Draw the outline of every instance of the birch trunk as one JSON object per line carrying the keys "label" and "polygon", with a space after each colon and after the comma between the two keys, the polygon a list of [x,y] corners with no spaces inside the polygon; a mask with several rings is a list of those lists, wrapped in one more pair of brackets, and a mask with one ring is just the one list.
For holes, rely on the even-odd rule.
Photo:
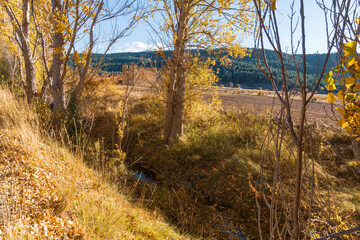
{"label": "birch trunk", "polygon": [[[65,113],[66,106],[65,95],[64,84],[61,72],[62,66],[62,53],[61,49],[63,46],[63,33],[60,31],[56,31],[53,35],[53,48],[54,46],[53,55],[53,61],[52,68],[53,72],[52,79],[52,91],[54,103],[53,110],[54,108],[54,127],[59,128],[66,114]],[[61,17],[62,9],[62,0],[52,0],[53,13],[58,12]],[[54,30],[58,28],[58,23],[59,19],[54,19],[53,26]]]}
{"label": "birch trunk", "polygon": [[24,61],[25,69],[25,90],[27,97],[27,101],[30,103],[36,95],[37,91],[36,81],[35,76],[35,65],[34,60],[32,54],[30,42],[30,0],[23,0],[22,11],[22,19],[21,30],[17,28],[17,35],[19,38],[21,45],[20,47]]}

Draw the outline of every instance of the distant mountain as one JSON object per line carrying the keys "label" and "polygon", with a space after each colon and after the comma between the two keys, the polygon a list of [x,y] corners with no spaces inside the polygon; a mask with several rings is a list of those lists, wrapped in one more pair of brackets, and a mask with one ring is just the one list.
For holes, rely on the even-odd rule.
{"label": "distant mountain", "polygon": [[[265,89],[272,89],[270,82],[263,74],[257,65],[258,61],[255,56],[255,52],[252,51],[251,56],[243,58],[231,58],[232,64],[226,67],[220,65],[218,60],[214,68],[219,69],[218,75],[219,79],[218,85],[222,84],[228,86],[231,81],[234,85],[239,84],[244,88],[256,88],[261,87]],[[142,65],[146,67],[155,67],[160,68],[165,61],[154,52],[138,52],[136,53],[119,53],[107,54],[104,59],[101,66],[102,71],[112,74],[121,73],[123,64],[133,64]],[[326,54],[308,54],[306,57],[308,77],[310,84],[318,72],[322,71],[320,68],[325,60]],[[281,68],[277,57],[274,51],[270,50],[266,50],[267,61],[272,69],[279,86],[281,86]],[[287,66],[287,73],[290,80],[289,86],[291,87],[295,86],[296,70],[291,55],[284,54],[288,63]],[[335,66],[336,58],[337,54],[332,54],[328,62],[326,71]],[[302,61],[301,56],[297,55],[295,58],[299,66],[302,66],[301,61]],[[94,63],[98,62],[101,55],[94,54],[93,59]],[[201,56],[207,57],[208,53],[204,51],[200,51]],[[323,82],[320,86],[321,87],[325,86]],[[319,92],[323,91],[320,87]],[[165,54],[170,54],[170,52],[166,52]]]}

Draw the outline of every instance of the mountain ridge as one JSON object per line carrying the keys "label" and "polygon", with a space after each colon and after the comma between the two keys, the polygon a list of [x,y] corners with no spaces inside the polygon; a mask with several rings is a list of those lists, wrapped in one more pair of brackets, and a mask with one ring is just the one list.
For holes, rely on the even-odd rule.
{"label": "mountain ridge", "polygon": [[[248,88],[252,89],[261,87],[265,89],[269,89],[272,88],[270,82],[263,74],[257,65],[258,65],[258,61],[255,56],[254,49],[250,49],[252,55],[242,58],[234,58],[228,56],[232,63],[227,66],[222,66],[218,57],[214,55],[210,56],[216,60],[216,63],[214,69],[219,79],[218,85],[223,85],[227,86],[240,84],[242,88]],[[131,65],[132,64],[141,65],[145,67],[154,67],[161,68],[165,60],[153,51],[149,52],[133,52],[111,53],[105,56],[100,67],[101,71],[112,74],[116,74],[121,73],[123,64]],[[325,60],[327,54],[306,54],[308,79],[312,82],[316,76],[320,72],[320,68]],[[267,49],[265,52],[269,64],[273,71],[278,86],[281,87],[281,68],[275,52]],[[296,68],[293,61],[288,60],[291,55],[285,53],[284,55],[287,60],[287,74],[289,78],[289,85],[291,88],[296,87]],[[337,53],[332,53],[328,61],[325,72],[326,72],[336,65]],[[97,63],[102,55],[100,54],[93,54],[93,64]],[[205,50],[198,50],[200,57],[206,57],[210,55]],[[300,55],[295,56],[296,61],[300,63],[302,60]],[[324,82],[320,84],[319,92],[323,92]],[[170,51],[165,51],[166,55],[170,54]]]}

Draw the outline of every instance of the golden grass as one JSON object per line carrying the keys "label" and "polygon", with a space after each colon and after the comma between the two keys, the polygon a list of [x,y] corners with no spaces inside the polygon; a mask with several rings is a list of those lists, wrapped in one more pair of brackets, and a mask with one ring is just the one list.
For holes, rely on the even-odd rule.
{"label": "golden grass", "polygon": [[101,176],[83,164],[81,157],[73,155],[67,149],[51,139],[40,134],[37,117],[30,107],[22,101],[17,101],[8,90],[0,89],[0,186],[1,190],[0,199],[1,213],[0,224],[0,237],[6,239],[184,239],[185,237],[179,234],[169,225],[153,212],[145,210],[129,201],[128,197],[119,193],[115,187],[105,182]]}

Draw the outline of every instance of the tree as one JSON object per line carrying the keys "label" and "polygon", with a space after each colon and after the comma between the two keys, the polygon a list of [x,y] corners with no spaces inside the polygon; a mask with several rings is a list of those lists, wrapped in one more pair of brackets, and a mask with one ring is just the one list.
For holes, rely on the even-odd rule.
{"label": "tree", "polygon": [[[2,56],[2,61],[6,64],[3,64],[2,69],[3,67],[6,72],[7,77],[8,75],[8,81],[11,87],[15,87],[16,77],[18,74],[19,66],[18,55],[19,49],[17,43],[13,40],[14,34],[14,30],[13,32],[12,24],[7,18],[3,18],[0,24],[1,33],[0,38],[0,42],[2,43],[0,46],[0,52]],[[6,14],[5,12],[1,11],[1,7],[0,9],[0,13],[2,13]]]}
{"label": "tree", "polygon": [[[167,57],[163,55],[166,59],[168,69],[167,95],[164,130],[164,139],[166,144],[171,144],[177,141],[183,134],[184,103],[185,99],[185,88],[188,64],[191,57],[191,50],[200,49],[212,50],[217,49],[218,53],[223,52],[229,52],[234,56],[242,56],[246,55],[246,50],[236,43],[237,38],[236,33],[246,33],[252,28],[250,8],[249,0],[242,0],[235,3],[232,1],[224,1],[180,0],[161,0],[159,3],[159,8],[164,20],[164,22],[160,29],[165,36],[162,36],[163,48],[171,49],[171,55]],[[240,21],[240,25],[234,25],[235,19]]]}
{"label": "tree", "polygon": [[27,0],[23,0],[21,8],[13,1],[3,0],[0,3],[5,10],[13,25],[14,33],[14,38],[18,44],[22,54],[24,62],[26,79],[24,86],[25,91],[27,96],[27,100],[29,103],[32,102],[37,93],[37,86],[35,76],[35,66],[34,53],[36,47],[32,48],[31,39],[31,28],[30,24],[31,14],[31,4],[34,4],[33,1]]}
{"label": "tree", "polygon": [[337,99],[342,103],[342,107],[337,108],[339,115],[340,113],[339,125],[351,135],[354,156],[356,161],[360,161],[360,113],[359,109],[360,75],[360,57],[357,50],[358,45],[360,42],[359,38],[360,30],[360,19],[358,14],[360,6],[359,1],[340,1],[336,0],[336,7],[333,11],[340,20],[340,24],[337,26],[336,31],[337,37],[336,46],[339,58],[338,65],[326,74],[326,88],[329,91],[327,101],[333,104]]}
{"label": "tree", "polygon": [[[51,80],[52,93],[54,101],[55,126],[59,127],[63,121],[66,115],[67,99],[74,99],[81,91],[84,86],[96,73],[103,58],[117,40],[125,36],[134,26],[138,22],[145,16],[144,7],[140,1],[131,1],[117,2],[113,5],[111,1],[103,0],[72,0],[68,1],[58,0],[52,0],[53,27],[52,34],[52,40],[53,46]],[[129,17],[130,21],[121,29],[113,29],[113,34],[111,38],[106,41],[108,43],[101,58],[93,68],[91,68],[91,59],[93,52],[95,46],[100,37],[96,35],[95,27],[104,22],[114,20],[125,16]],[[68,63],[71,57],[75,60],[76,69],[75,82],[71,88],[66,93],[65,88],[66,84],[65,79],[68,73]],[[76,42],[80,37],[89,39],[84,48],[85,50],[79,53]]]}
{"label": "tree", "polygon": [[[301,230],[305,228],[300,223],[300,204],[302,197],[304,154],[306,137],[306,132],[309,127],[306,121],[306,111],[323,78],[330,55],[332,49],[336,42],[337,38],[335,31],[327,31],[328,43],[326,57],[324,63],[319,66],[319,72],[315,77],[315,81],[310,85],[307,73],[306,56],[306,45],[305,12],[305,5],[304,0],[300,0],[297,7],[294,0],[290,6],[291,11],[289,14],[290,18],[291,42],[290,50],[291,54],[287,58],[282,47],[280,37],[281,34],[278,22],[278,14],[276,6],[276,0],[269,1],[253,0],[256,10],[258,29],[256,33],[256,43],[258,64],[263,73],[270,81],[278,99],[280,100],[283,109],[279,115],[287,126],[291,134],[293,143],[296,147],[295,168],[295,186],[294,197],[292,203],[292,211],[283,213],[286,223],[284,224],[291,224],[291,228],[280,228],[277,215],[278,199],[281,198],[281,193],[275,193],[275,188],[281,192],[281,173],[279,169],[281,150],[283,143],[283,138],[279,137],[284,130],[284,125],[279,123],[275,142],[277,149],[274,176],[272,182],[272,187],[274,190],[270,203],[265,199],[270,212],[270,239],[276,239],[275,234],[278,234],[278,238],[282,238],[281,233],[285,234],[285,238],[291,235],[291,239],[299,239],[301,236]],[[300,95],[302,103],[299,124],[295,127],[291,110],[291,89],[289,85],[290,79],[288,72],[288,62],[293,62],[296,72],[296,85],[300,90]],[[269,44],[275,52],[281,67],[281,74],[282,90],[278,88],[272,68],[269,66],[265,49],[265,43]],[[333,26],[336,30],[339,25],[339,17],[331,12],[331,15],[325,15],[327,21],[332,20]],[[263,178],[261,178],[260,190],[263,194]],[[326,9],[335,9],[334,3],[330,6],[326,6]],[[341,7],[340,12],[345,15],[345,10]],[[296,55],[299,48],[301,52],[300,55]],[[261,236],[261,228],[259,223],[259,231]],[[300,37],[296,41],[296,35]],[[294,10],[298,7],[299,11]]]}

